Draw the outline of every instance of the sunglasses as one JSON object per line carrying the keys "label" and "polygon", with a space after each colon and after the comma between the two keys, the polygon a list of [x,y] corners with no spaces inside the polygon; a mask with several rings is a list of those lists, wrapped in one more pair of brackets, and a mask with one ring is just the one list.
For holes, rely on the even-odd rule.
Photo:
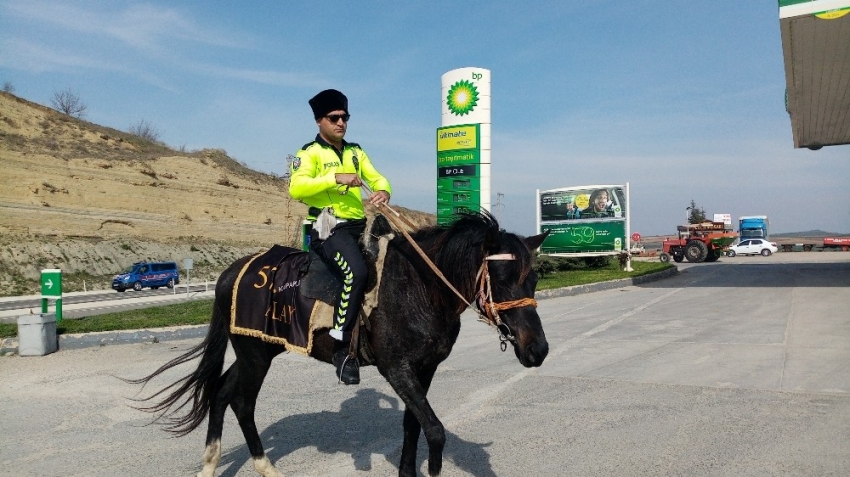
{"label": "sunglasses", "polygon": [[324,117],[329,120],[332,123],[337,123],[341,118],[344,123],[348,122],[350,118],[350,114],[344,114],[340,115],[337,114],[333,115],[328,115]]}

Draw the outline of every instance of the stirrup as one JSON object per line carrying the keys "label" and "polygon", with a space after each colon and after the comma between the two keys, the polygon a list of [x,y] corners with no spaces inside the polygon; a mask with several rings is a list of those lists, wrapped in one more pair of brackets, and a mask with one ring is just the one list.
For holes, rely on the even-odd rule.
{"label": "stirrup", "polygon": [[348,385],[354,385],[359,384],[360,380],[359,371],[359,364],[357,359],[350,357],[346,349],[340,349],[333,355],[333,363],[336,368],[336,374],[338,378],[338,382]]}

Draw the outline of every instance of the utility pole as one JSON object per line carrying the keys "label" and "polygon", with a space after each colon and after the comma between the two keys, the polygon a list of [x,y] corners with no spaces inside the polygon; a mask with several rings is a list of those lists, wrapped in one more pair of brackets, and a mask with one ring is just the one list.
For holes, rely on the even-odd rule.
{"label": "utility pole", "polygon": [[495,206],[496,208],[496,218],[499,223],[501,223],[501,222],[500,216],[501,208],[505,206],[502,204],[501,200],[504,195],[503,193],[497,192],[497,198]]}

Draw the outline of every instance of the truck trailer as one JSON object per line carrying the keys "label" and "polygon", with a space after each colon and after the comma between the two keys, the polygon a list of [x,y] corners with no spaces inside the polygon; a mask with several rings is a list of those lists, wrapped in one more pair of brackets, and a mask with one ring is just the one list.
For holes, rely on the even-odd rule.
{"label": "truck trailer", "polygon": [[817,251],[850,251],[850,237],[826,237],[822,239],[822,245],[811,241],[802,241],[802,242],[786,240],[780,240],[779,246],[783,252],[804,251],[804,252]]}

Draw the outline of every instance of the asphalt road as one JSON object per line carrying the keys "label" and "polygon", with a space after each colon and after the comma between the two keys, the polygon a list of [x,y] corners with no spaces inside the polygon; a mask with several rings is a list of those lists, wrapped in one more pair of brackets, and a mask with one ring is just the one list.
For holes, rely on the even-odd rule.
{"label": "asphalt road", "polygon": [[[680,264],[681,273],[665,280],[595,292],[540,300],[539,308],[551,349],[542,368],[522,369],[511,352],[501,354],[495,332],[467,314],[455,350],[436,375],[429,397],[448,432],[443,476],[850,476],[850,253],[790,253],[764,257],[725,257],[715,264]],[[150,423],[150,416],[131,408],[138,389],[115,378],[143,376],[199,341],[195,339],[67,349],[42,357],[0,357],[0,474],[35,476],[187,476],[199,471],[205,430],[175,440]],[[364,368],[360,387],[336,385],[332,368],[293,354],[278,357],[259,399],[256,419],[271,461],[287,476],[396,475],[400,449],[402,409],[399,400],[374,368]],[[256,476],[234,418],[227,415],[219,476]],[[168,384],[190,369],[166,374],[157,384]],[[424,439],[420,446],[420,473],[426,468]]]}

